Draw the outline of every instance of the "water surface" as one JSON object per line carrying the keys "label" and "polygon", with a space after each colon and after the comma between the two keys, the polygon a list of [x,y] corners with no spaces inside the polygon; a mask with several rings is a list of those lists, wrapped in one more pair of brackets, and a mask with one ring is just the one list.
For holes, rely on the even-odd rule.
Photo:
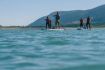
{"label": "water surface", "polygon": [[8,29],[0,30],[0,69],[3,70],[105,70],[105,29],[101,29],[84,30],[68,29],[64,31],[55,31],[45,30],[27,29]]}

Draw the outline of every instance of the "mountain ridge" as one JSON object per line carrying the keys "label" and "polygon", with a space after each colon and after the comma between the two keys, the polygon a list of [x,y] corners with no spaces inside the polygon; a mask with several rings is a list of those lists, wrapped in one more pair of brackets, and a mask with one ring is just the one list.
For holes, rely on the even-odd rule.
{"label": "mountain ridge", "polygon": [[[105,16],[104,14],[105,10],[105,5],[101,5],[101,6],[96,7],[92,9],[84,10],[79,10],[65,11],[59,11],[59,13],[61,17],[61,24],[64,26],[71,24],[74,24],[75,21],[78,25],[80,18],[87,18],[89,16],[93,18],[94,20],[93,19],[92,23],[105,23],[105,18],[104,20]],[[44,16],[40,18],[29,25],[30,26],[45,26],[45,20],[43,20],[47,17],[45,16]],[[53,15],[57,13],[55,12],[53,12],[48,15],[46,16],[49,16],[51,19],[53,23],[53,26],[55,21],[53,20],[55,20],[53,16]]]}

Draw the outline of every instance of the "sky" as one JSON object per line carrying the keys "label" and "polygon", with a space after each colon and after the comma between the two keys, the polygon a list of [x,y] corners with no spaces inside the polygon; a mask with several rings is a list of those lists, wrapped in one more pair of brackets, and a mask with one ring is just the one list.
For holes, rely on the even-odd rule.
{"label": "sky", "polygon": [[0,0],[0,25],[7,26],[26,26],[28,25],[39,18],[43,16],[45,16],[55,11],[64,11],[79,10],[85,10],[89,9],[105,4],[105,0]]}

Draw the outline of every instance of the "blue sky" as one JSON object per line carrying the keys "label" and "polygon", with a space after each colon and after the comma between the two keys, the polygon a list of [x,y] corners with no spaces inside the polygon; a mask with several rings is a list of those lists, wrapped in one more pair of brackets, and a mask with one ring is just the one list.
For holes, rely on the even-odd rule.
{"label": "blue sky", "polygon": [[78,10],[84,10],[89,9],[105,4],[105,0],[0,0],[0,25],[8,26],[15,25],[27,25],[41,17],[47,15],[52,12],[55,11],[63,11]]}

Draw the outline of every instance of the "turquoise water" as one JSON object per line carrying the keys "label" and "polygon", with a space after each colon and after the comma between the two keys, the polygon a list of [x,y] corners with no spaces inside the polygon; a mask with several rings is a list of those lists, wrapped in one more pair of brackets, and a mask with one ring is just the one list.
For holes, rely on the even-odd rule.
{"label": "turquoise water", "polygon": [[105,70],[105,29],[100,29],[84,30],[68,29],[64,31],[54,31],[44,30],[26,29],[12,29],[6,30],[0,30],[0,70]]}

